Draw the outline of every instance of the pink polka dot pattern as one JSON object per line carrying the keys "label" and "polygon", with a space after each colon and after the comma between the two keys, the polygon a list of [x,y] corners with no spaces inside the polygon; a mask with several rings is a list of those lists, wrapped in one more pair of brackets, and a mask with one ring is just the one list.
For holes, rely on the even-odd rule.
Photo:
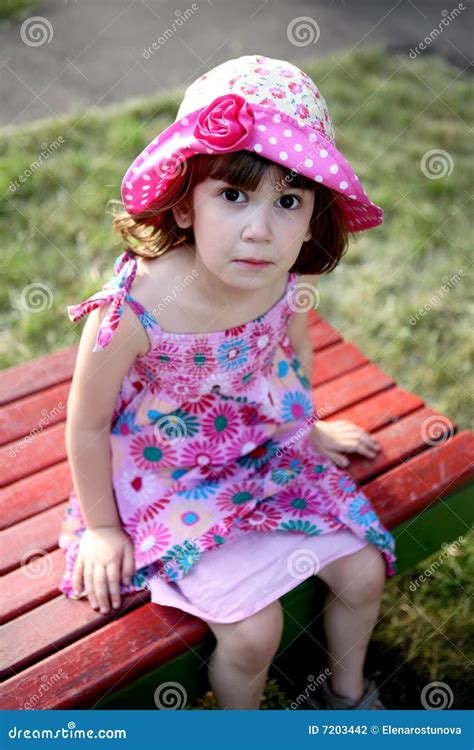
{"label": "pink polka dot pattern", "polygon": [[188,87],[174,123],[155,138],[132,163],[122,180],[122,199],[126,210],[132,215],[147,208],[164,195],[173,181],[185,173],[188,159],[197,154],[229,153],[244,148],[291,169],[334,191],[345,215],[348,229],[354,233],[377,226],[383,222],[383,210],[370,200],[349,163],[336,147],[334,129],[325,100],[310,77],[291,63],[258,55],[248,55],[223,63],[197,79]]}

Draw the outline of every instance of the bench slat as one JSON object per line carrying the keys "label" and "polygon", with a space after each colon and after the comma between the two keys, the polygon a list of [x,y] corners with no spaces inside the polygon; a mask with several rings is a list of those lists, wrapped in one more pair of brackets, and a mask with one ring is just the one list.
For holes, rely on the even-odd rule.
{"label": "bench slat", "polygon": [[11,484],[7,487],[0,489],[0,528],[4,529],[10,526],[58,504],[68,498],[72,487],[72,479],[67,460],[53,466]]}
{"label": "bench slat", "polygon": [[21,441],[12,442],[0,448],[0,487],[3,487],[66,459],[65,436],[65,423],[61,422],[44,430],[32,440],[23,445]]}
{"label": "bench slat", "polygon": [[342,337],[338,331],[325,321],[321,321],[308,328],[309,337],[314,351],[319,351],[326,347],[342,340]]}
{"label": "bench slat", "polygon": [[326,384],[316,385],[312,391],[318,414],[322,419],[366,398],[394,386],[395,381],[372,363],[367,363],[335,378]]}
{"label": "bench slat", "polygon": [[[210,631],[204,622],[175,608],[164,608],[149,602],[108,624],[8,680],[1,689],[0,708],[4,710],[15,710],[32,707],[42,709],[92,708],[102,697],[133,682],[143,675],[174,658],[200,642]],[[78,618],[77,605],[82,602],[66,601],[62,597],[62,609],[56,611],[60,619],[66,615],[72,622]],[[48,690],[45,690],[45,675],[48,675]],[[65,605],[72,605],[68,612]]]}
{"label": "bench slat", "polygon": [[322,349],[314,359],[314,364],[312,374],[312,385],[316,386],[324,383],[363,364],[367,363],[368,361],[361,351],[351,343],[347,341],[341,341]]}
{"label": "bench slat", "polygon": [[38,571],[44,571],[44,575],[26,575],[28,568],[16,568],[11,572],[3,576],[1,584],[2,595],[0,601],[0,625],[31,610],[58,595],[58,587],[64,571],[64,552],[59,548],[48,553],[47,561],[41,559],[36,563],[31,564],[31,569]]}
{"label": "bench slat", "polygon": [[[210,629],[204,622],[174,607],[163,607],[144,600],[151,595],[142,591],[122,597],[122,616],[118,610],[105,616],[95,612],[86,601],[73,601],[60,596],[4,626],[5,638],[10,643],[20,627],[21,639],[17,636],[8,649],[8,660],[2,666],[0,674],[4,677],[34,666],[7,681],[8,692],[0,701],[2,710],[8,705],[16,708],[14,695],[22,677],[27,676],[30,692],[34,692],[34,673],[37,668],[36,663],[42,660],[43,673],[50,674],[60,666],[68,675],[61,692],[71,700],[81,702],[88,695],[97,695],[97,690],[104,686],[115,686],[120,677],[130,678],[175,656],[203,638]],[[81,695],[77,692],[78,683],[82,686]],[[49,706],[41,701],[41,709]],[[54,701],[55,708],[61,707]]]}
{"label": "bench slat", "polygon": [[44,552],[49,552],[56,548],[62,520],[67,503],[64,502],[15,525],[2,532],[0,575],[4,575],[19,566],[24,555],[33,550]]}
{"label": "bench slat", "polygon": [[[349,419],[369,431],[377,430],[420,408],[424,405],[422,399],[411,393],[396,386],[392,386],[366,398],[359,389],[360,400],[346,408],[337,411],[335,418],[340,419]],[[367,378],[362,381],[367,384]],[[330,414],[334,414],[333,410]]]}
{"label": "bench slat", "polygon": [[382,448],[374,459],[369,459],[356,454],[351,454],[350,473],[356,481],[365,483],[370,479],[387,471],[403,461],[420,452],[428,449],[433,446],[429,442],[430,424],[436,423],[442,425],[446,436],[452,436],[458,426],[438,412],[428,407],[423,407],[394,423],[377,431],[376,436]]}
{"label": "bench slat", "polygon": [[32,438],[37,434],[52,425],[65,420],[67,401],[71,382],[68,382],[46,389],[38,393],[13,402],[0,408],[0,446],[12,442],[30,434]]}
{"label": "bench slat", "polygon": [[0,406],[32,394],[54,385],[71,380],[77,356],[77,345],[55,352],[54,353],[26,363],[6,369],[0,372]]}
{"label": "bench slat", "polygon": [[442,444],[420,454],[403,464],[396,467],[364,486],[364,490],[386,525],[391,528],[414,516],[438,499],[451,494],[474,481],[474,435],[466,430],[457,434]]}

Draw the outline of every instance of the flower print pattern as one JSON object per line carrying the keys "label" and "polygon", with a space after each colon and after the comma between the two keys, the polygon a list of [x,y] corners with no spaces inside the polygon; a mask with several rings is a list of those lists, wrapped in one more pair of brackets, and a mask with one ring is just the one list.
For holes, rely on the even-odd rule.
{"label": "flower print pattern", "polygon": [[134,540],[134,544],[139,556],[141,563],[145,565],[154,561],[163,553],[169,544],[171,536],[169,528],[165,524],[155,521],[149,521],[142,524],[136,534]]}
{"label": "flower print pattern", "polygon": [[128,473],[119,474],[119,479],[120,493],[127,497],[130,508],[134,508],[149,504],[156,496],[156,482],[152,474],[146,474],[139,471],[132,471]]}
{"label": "flower print pattern", "polygon": [[305,466],[303,459],[299,456],[297,452],[293,450],[283,455],[281,459],[278,461],[278,465],[270,471],[271,480],[276,484],[283,486],[300,475]]}
{"label": "flower print pattern", "polygon": [[306,419],[313,414],[314,407],[311,399],[304,394],[298,391],[290,391],[285,394],[283,398],[283,413],[284,421],[289,421]]}
{"label": "flower print pattern", "polygon": [[140,431],[140,425],[137,425],[135,421],[135,414],[129,411],[125,411],[118,415],[118,416],[114,423],[112,430],[113,434],[120,434],[125,435],[134,434]]}
{"label": "flower print pattern", "polygon": [[250,351],[250,343],[243,337],[238,338],[234,338],[224,342],[219,346],[217,354],[217,359],[220,366],[227,370],[233,370],[248,362],[248,355]]}
{"label": "flower print pattern", "polygon": [[291,487],[285,488],[279,493],[278,506],[291,516],[301,518],[317,514],[327,501],[324,490],[321,487],[313,488],[308,487],[307,483],[298,478],[291,483]]}
{"label": "flower print pattern", "polygon": [[213,443],[223,443],[233,438],[238,434],[239,426],[238,411],[226,402],[212,407],[202,422],[203,435]]}
{"label": "flower print pattern", "polygon": [[173,446],[165,444],[167,443],[160,441],[153,435],[135,438],[130,445],[130,454],[135,463],[138,468],[150,471],[157,471],[160,466],[173,466],[176,459],[176,453]]}
{"label": "flower print pattern", "polygon": [[[123,526],[134,542],[136,574],[127,591],[139,590],[150,575],[158,575],[171,583],[188,574],[204,552],[224,544],[235,525],[245,531],[282,531],[314,536],[344,529],[376,545],[385,557],[388,576],[395,571],[395,542],[389,531],[383,527],[372,504],[352,477],[317,450],[311,438],[310,418],[316,418],[311,389],[301,374],[300,363],[288,341],[287,330],[292,313],[289,303],[298,274],[288,276],[287,293],[265,314],[245,324],[209,334],[166,334],[129,292],[134,275],[133,259],[125,253],[114,267],[118,279],[70,311],[75,320],[117,297],[113,313],[108,312],[100,341],[104,346],[113,334],[125,302],[148,327],[151,348],[135,362],[121,384],[110,430],[111,463],[113,490]],[[64,514],[59,540],[67,559],[59,590],[72,595],[72,571],[85,525],[77,495],[72,491]]]}
{"label": "flower print pattern", "polygon": [[217,501],[217,506],[226,516],[233,515],[241,511],[241,507],[245,507],[250,504],[255,505],[258,501],[260,497],[260,487],[257,481],[245,481],[247,482],[234,483],[227,487],[224,491],[220,492]]}
{"label": "flower print pattern", "polygon": [[351,520],[364,526],[370,526],[373,524],[377,523],[377,517],[366,497],[358,494],[356,497],[349,505],[348,515]]}
{"label": "flower print pattern", "polygon": [[252,514],[243,519],[239,525],[239,528],[246,531],[273,531],[278,529],[282,516],[281,511],[273,505],[268,503],[262,502]]}

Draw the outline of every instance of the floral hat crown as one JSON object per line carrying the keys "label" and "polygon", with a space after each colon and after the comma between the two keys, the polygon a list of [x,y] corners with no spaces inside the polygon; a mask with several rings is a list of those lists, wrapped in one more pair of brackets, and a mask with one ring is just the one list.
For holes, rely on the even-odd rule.
{"label": "floral hat crown", "polygon": [[166,193],[172,182],[185,174],[188,161],[193,155],[229,153],[244,149],[261,155],[331,189],[340,203],[350,231],[359,231],[379,225],[383,220],[383,210],[370,200],[349,163],[337,148],[334,130],[326,102],[311,78],[293,64],[259,55],[250,55],[224,62],[198,78],[187,88],[174,123],[155,138],[132,163],[122,180],[122,198],[126,209],[131,215],[148,209]]}

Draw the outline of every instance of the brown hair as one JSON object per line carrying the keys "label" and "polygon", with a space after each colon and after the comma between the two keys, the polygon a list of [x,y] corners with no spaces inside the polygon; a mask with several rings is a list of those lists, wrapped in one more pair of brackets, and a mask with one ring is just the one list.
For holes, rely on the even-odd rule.
{"label": "brown hair", "polygon": [[124,211],[114,214],[113,226],[128,245],[127,250],[134,255],[145,257],[156,257],[177,245],[195,242],[192,228],[183,229],[176,224],[171,208],[190,195],[195,186],[208,178],[224,180],[234,187],[246,191],[255,191],[266,171],[273,166],[281,178],[280,182],[281,188],[294,187],[315,190],[314,208],[310,223],[311,239],[303,243],[299,256],[290,270],[303,274],[317,274],[328,273],[336,267],[347,248],[349,235],[344,214],[336,193],[324,186],[309,179],[290,169],[277,164],[253,152],[242,150],[230,154],[212,155],[195,155],[187,161],[183,173],[174,179],[164,197],[159,198],[144,211],[131,215]]}

